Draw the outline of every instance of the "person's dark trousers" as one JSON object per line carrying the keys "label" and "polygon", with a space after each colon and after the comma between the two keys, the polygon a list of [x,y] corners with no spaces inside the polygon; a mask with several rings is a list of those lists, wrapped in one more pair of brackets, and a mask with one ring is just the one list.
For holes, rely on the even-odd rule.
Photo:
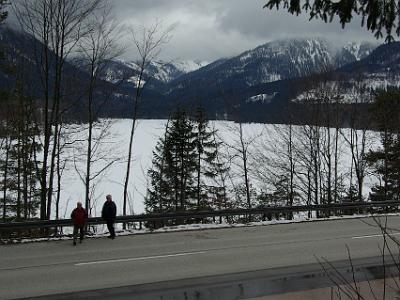
{"label": "person's dark trousers", "polygon": [[83,240],[84,236],[84,226],[80,227],[78,226],[74,226],[73,233],[73,241],[75,245],[76,243],[76,241],[78,236],[78,232],[79,230],[80,242]]}
{"label": "person's dark trousers", "polygon": [[112,238],[115,238],[114,220],[107,220],[107,227],[110,234],[111,239]]}

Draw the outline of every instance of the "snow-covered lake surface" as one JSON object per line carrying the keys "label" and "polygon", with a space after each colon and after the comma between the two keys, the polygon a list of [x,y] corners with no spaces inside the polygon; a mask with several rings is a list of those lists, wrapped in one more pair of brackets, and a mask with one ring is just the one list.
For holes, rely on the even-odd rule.
{"label": "snow-covered lake surface", "polygon": [[[118,212],[122,213],[123,191],[123,184],[125,179],[126,169],[126,164],[129,142],[129,137],[132,121],[128,119],[112,120],[108,135],[104,140],[99,148],[97,156],[105,156],[103,160],[95,164],[94,171],[99,170],[114,158],[121,158],[115,162],[101,175],[94,180],[96,187],[93,189],[91,198],[93,203],[92,216],[99,216],[106,195],[111,194],[118,207]],[[151,166],[152,152],[159,138],[164,133],[166,120],[140,120],[137,125],[134,139],[133,152],[133,161],[131,171],[129,198],[130,203],[129,208],[130,213],[140,213],[144,212],[144,204],[143,202],[146,191],[147,170]],[[75,165],[79,167],[81,171],[84,171],[84,160],[74,163],[68,153],[65,173],[63,176],[62,184],[61,215],[69,217],[69,213],[76,204],[77,201],[84,201],[85,197],[85,190],[84,185],[78,174]],[[73,148],[65,152],[73,152],[75,158],[78,156],[76,152],[80,150]],[[76,134],[85,136],[85,131]]]}
{"label": "snow-covered lake surface", "polygon": [[[98,156],[105,156],[111,161],[113,156],[121,159],[107,169],[102,175],[95,179],[96,186],[92,193],[92,201],[94,204],[92,211],[92,216],[99,216],[106,195],[111,194],[118,207],[119,212],[122,213],[123,191],[123,184],[125,179],[126,169],[126,162],[128,151],[129,141],[129,137],[132,121],[128,119],[111,120],[109,132],[103,140],[98,152]],[[135,132],[133,150],[133,159],[129,191],[129,213],[144,213],[144,199],[147,188],[147,171],[151,167],[153,151],[159,138],[163,136],[167,120],[139,120]],[[85,192],[84,185],[78,174],[77,169],[84,175],[85,162],[83,157],[85,154],[85,145],[83,142],[81,147],[75,146],[66,151],[66,169],[62,181],[62,194],[60,206],[60,215],[68,217],[70,212],[78,201],[84,201],[85,197]],[[232,140],[236,134],[229,129],[235,126],[233,122],[216,121],[210,124],[217,129],[222,138],[228,142]],[[265,125],[261,124],[246,124],[245,129],[249,137],[259,135],[263,130]],[[68,131],[77,132],[70,135],[69,140],[83,139],[87,136],[84,129],[76,130],[74,124],[72,131],[69,127]],[[97,163],[94,163],[94,171],[100,169],[108,163],[105,159]],[[79,155],[83,156],[79,162]],[[73,155],[71,159],[71,151]]]}
{"label": "snow-covered lake surface", "polygon": [[[118,120],[104,120],[105,123],[110,122],[107,134],[105,134],[101,144],[97,148],[94,160],[98,160],[93,165],[93,171],[101,170],[107,164],[115,158],[119,158],[104,173],[94,179],[95,185],[91,194],[93,206],[91,216],[99,216],[106,195],[111,194],[118,207],[118,214],[122,214],[123,186],[126,170],[126,160],[128,151],[129,137],[132,121],[128,119],[120,119]],[[153,151],[159,138],[163,136],[167,120],[140,120],[136,130],[133,149],[133,161],[130,180],[128,214],[144,213],[144,200],[147,188],[147,172],[151,165]],[[243,124],[243,129],[245,141],[249,148],[251,161],[250,174],[252,181],[252,187],[256,190],[267,190],[269,182],[263,182],[261,172],[272,172],[268,165],[268,159],[276,158],[276,161],[285,161],[283,141],[287,125]],[[81,140],[64,150],[64,158],[65,168],[62,179],[60,210],[60,218],[67,217],[75,206],[77,201],[85,201],[85,191],[83,182],[85,163],[85,141],[86,133],[84,125],[70,125],[67,129],[70,133],[66,139],[71,140]],[[233,145],[238,144],[238,124],[225,121],[217,121],[209,123],[217,130],[220,137],[226,144]],[[341,137],[340,147],[344,150],[340,161],[341,179],[345,184],[350,176],[348,173],[351,163],[349,148]],[[232,166],[232,176],[236,182],[241,179],[239,170],[234,169],[238,167]],[[227,147],[222,151],[226,154],[234,155],[233,147]],[[370,183],[367,179],[365,183],[366,189],[364,194],[368,195]],[[376,138],[376,134],[370,133],[370,137]],[[302,127],[293,130],[303,131]],[[265,157],[264,161],[260,160],[260,156]],[[101,133],[97,129],[97,136]],[[348,130],[343,130],[344,134]]]}

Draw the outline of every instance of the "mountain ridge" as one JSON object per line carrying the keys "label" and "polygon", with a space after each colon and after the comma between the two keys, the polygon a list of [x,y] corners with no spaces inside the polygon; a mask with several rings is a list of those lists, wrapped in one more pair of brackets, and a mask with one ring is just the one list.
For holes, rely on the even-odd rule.
{"label": "mountain ridge", "polygon": [[[400,74],[400,49],[395,43],[392,50],[388,50],[388,45],[378,46],[374,43],[352,42],[335,50],[328,41],[320,38],[299,38],[271,41],[230,58],[224,58],[208,63],[185,61],[164,62],[156,61],[150,65],[143,79],[147,83],[142,96],[140,116],[146,118],[166,118],[177,107],[192,109],[197,106],[202,106],[208,111],[211,118],[220,118],[237,119],[239,115],[246,115],[245,120],[256,121],[279,121],[278,114],[282,114],[283,106],[306,88],[305,82],[309,77],[322,71],[330,75],[331,79],[343,73],[350,83],[362,72],[366,81],[386,80],[388,70],[396,76]],[[132,110],[131,100],[136,88],[137,66],[131,61],[115,60],[110,62],[101,77],[110,87],[114,85],[112,95],[102,115],[104,117],[130,117]],[[86,72],[69,62],[68,66],[69,72],[78,74],[82,82]],[[14,37],[10,42],[16,50],[18,46],[18,38],[30,40],[29,37]],[[10,79],[0,75],[0,84],[7,85]],[[25,56],[34,55],[26,48],[20,51]],[[1,33],[0,38],[4,40],[5,33]],[[83,108],[83,103],[77,105]]]}

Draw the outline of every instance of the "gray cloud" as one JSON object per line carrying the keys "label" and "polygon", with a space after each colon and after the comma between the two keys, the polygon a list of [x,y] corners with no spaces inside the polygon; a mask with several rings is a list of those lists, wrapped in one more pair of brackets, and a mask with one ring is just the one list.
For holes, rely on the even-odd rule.
{"label": "gray cloud", "polygon": [[[357,40],[374,40],[373,35],[360,26],[361,22],[357,17],[343,30],[337,20],[327,25],[319,20],[308,21],[308,14],[294,16],[282,10],[278,11],[265,9],[262,7],[268,0],[108,0],[114,5],[116,18],[127,27],[150,26],[160,20],[166,27],[171,24],[176,24],[171,41],[163,47],[159,58],[167,60],[184,60],[189,59],[193,60],[212,61],[222,57],[230,57],[249,49],[254,48],[271,40],[292,37],[324,37],[335,45]],[[127,59],[135,59],[135,50],[131,45],[123,56]],[[121,42],[125,45],[132,44],[128,34]]]}
{"label": "gray cloud", "polygon": [[[358,40],[374,40],[373,35],[360,26],[361,22],[356,18],[343,30],[337,20],[330,24],[326,24],[319,20],[308,21],[308,15],[293,16],[284,11],[269,10],[261,8],[268,0],[109,0],[114,5],[116,18],[127,27],[149,26],[161,20],[164,25],[176,24],[172,38],[169,43],[162,48],[160,58],[167,60],[184,60],[189,59],[193,60],[212,61],[222,57],[229,57],[258,46],[271,40],[290,37],[323,37],[335,44]],[[132,46],[127,48],[124,58],[129,59],[135,58],[135,50]],[[129,35],[126,35],[125,40],[121,40],[122,44],[130,45]]]}

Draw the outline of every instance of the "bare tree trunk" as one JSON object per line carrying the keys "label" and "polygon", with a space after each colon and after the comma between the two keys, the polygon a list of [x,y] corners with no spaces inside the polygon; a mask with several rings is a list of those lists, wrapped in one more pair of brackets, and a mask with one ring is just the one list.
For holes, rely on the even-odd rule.
{"label": "bare tree trunk", "polygon": [[[311,205],[312,201],[312,190],[311,183],[312,185],[311,179],[311,175],[310,177],[311,171],[312,170],[308,169],[307,176],[307,184],[308,182],[307,189],[307,197],[308,201],[307,204],[310,205]],[[312,216],[312,210],[308,211],[308,218],[311,218]]]}
{"label": "bare tree trunk", "polygon": [[200,151],[198,151],[197,164],[197,209],[200,209],[201,205],[201,155]]}
{"label": "bare tree trunk", "polygon": [[92,165],[94,162],[96,154],[94,149],[100,141],[94,141],[93,132],[99,109],[104,105],[107,99],[96,108],[94,101],[95,93],[99,88],[99,77],[108,65],[111,60],[116,58],[123,52],[122,48],[116,46],[116,40],[120,37],[121,27],[115,22],[115,18],[112,14],[112,8],[106,1],[103,6],[97,11],[93,12],[92,16],[87,21],[92,29],[87,35],[82,38],[78,44],[79,51],[84,59],[84,67],[89,73],[89,79],[87,93],[87,109],[86,109],[88,125],[88,135],[86,140],[87,144],[86,151],[86,163],[84,180],[85,190],[85,206],[90,214],[93,204],[90,198],[93,177],[99,176],[92,174]]}
{"label": "bare tree trunk", "polygon": [[[87,149],[86,166],[85,189],[85,207],[88,212],[91,213],[90,193],[91,179],[91,173],[92,151],[92,144],[93,124],[94,120],[93,119],[92,103],[93,101],[94,79],[91,75],[90,83],[88,101],[88,127]],[[93,75],[95,70],[93,70],[94,66],[92,64],[91,69]]]}
{"label": "bare tree trunk", "polygon": [[[225,210],[226,209],[228,208],[227,197],[227,192],[226,176],[227,176],[226,172],[228,171],[227,168],[223,168],[222,157],[221,159],[220,143],[217,142],[217,140],[216,131],[214,127],[213,132],[213,139],[214,143],[216,146],[216,159],[218,167],[219,170],[217,170],[221,185],[222,191],[223,189],[222,199],[219,199],[218,204],[219,205],[218,209],[222,209],[222,206]],[[219,222],[222,223],[222,216],[219,217]],[[227,219],[228,222],[228,216],[226,219]]]}
{"label": "bare tree trunk", "polygon": [[[289,206],[293,206],[294,202],[294,184],[295,168],[293,148],[293,128],[292,124],[289,124],[289,130],[288,147],[289,165],[290,169],[289,176],[290,176],[289,181],[289,199],[288,204]],[[290,212],[287,219],[292,220],[293,218],[293,212]]]}
{"label": "bare tree trunk", "polygon": [[8,136],[6,137],[5,146],[5,159],[3,177],[3,213],[2,211],[3,218],[3,222],[7,221],[6,220],[7,212],[7,200],[8,180],[8,174],[9,162],[9,158],[11,143],[11,139],[8,138]]}
{"label": "bare tree trunk", "polygon": [[17,175],[16,173],[17,179],[17,221],[20,221],[21,219],[21,213],[22,209],[21,200],[22,197],[21,192],[21,172],[22,168],[21,163],[21,133],[19,128],[18,131],[19,138],[18,136],[17,155]]}
{"label": "bare tree trunk", "polygon": [[331,145],[331,138],[330,127],[327,127],[328,140],[327,143],[327,166],[328,170],[327,181],[327,194],[328,192],[327,199],[327,203],[330,204],[332,203],[332,164]]}
{"label": "bare tree trunk", "polygon": [[62,177],[61,164],[61,133],[62,127],[60,126],[58,137],[57,150],[57,164],[56,168],[57,174],[57,186],[56,205],[56,218],[58,221],[59,217],[59,209],[61,194],[61,181]]}
{"label": "bare tree trunk", "polygon": [[[123,215],[126,215],[127,210],[128,192],[128,188],[130,176],[131,163],[132,159],[133,142],[135,130],[136,128],[138,104],[138,96],[136,95],[134,103],[134,112],[132,121],[132,125],[130,133],[128,152],[128,156],[126,174],[125,178],[124,187],[123,211]],[[124,230],[125,228],[125,223],[124,225]]]}
{"label": "bare tree trunk", "polygon": [[248,171],[248,158],[247,147],[244,140],[242,123],[240,121],[239,126],[239,133],[242,158],[241,156],[243,166],[245,186],[246,198],[248,208],[251,208],[250,184],[249,182]]}
{"label": "bare tree trunk", "polygon": [[[133,30],[132,33],[133,41],[139,56],[139,59],[137,65],[139,69],[139,75],[135,85],[136,90],[133,101],[133,106],[132,125],[129,140],[127,166],[124,185],[123,198],[123,215],[126,215],[128,198],[128,190],[132,157],[133,145],[135,130],[136,129],[139,106],[143,89],[150,79],[149,77],[145,83],[144,78],[145,72],[150,64],[159,54],[161,46],[169,40],[169,34],[172,28],[167,29],[166,31],[159,34],[160,24],[158,23],[150,28],[142,28],[139,37]],[[124,230],[126,227],[124,223]]]}
{"label": "bare tree trunk", "polygon": [[[50,91],[50,86],[49,79],[50,75],[49,56],[49,49],[48,47],[49,43],[50,27],[48,19],[49,17],[45,1],[40,4],[42,11],[42,16],[35,16],[38,18],[42,17],[43,24],[41,28],[36,28],[33,26],[27,25],[29,30],[34,35],[38,30],[38,35],[41,36],[42,48],[38,58],[37,53],[36,54],[36,60],[41,63],[43,68],[42,70],[43,74],[41,78],[42,79],[43,91],[45,100],[43,113],[44,115],[44,134],[43,157],[41,169],[41,178],[40,182],[41,188],[41,194],[40,217],[43,221],[47,218],[47,187],[48,165],[48,158],[50,149],[51,131],[51,125],[49,121]],[[29,10],[31,9],[27,3],[24,9]],[[24,18],[23,13],[21,13],[19,18]],[[35,15],[30,17],[34,19]],[[28,16],[31,14],[28,11]],[[31,20],[30,23],[34,23]]]}
{"label": "bare tree trunk", "polygon": [[31,158],[31,151],[32,151],[29,146],[29,135],[28,137],[29,132],[30,112],[28,112],[26,108],[25,111],[25,120],[24,124],[23,151],[24,152],[23,157],[23,190],[22,190],[24,202],[24,218],[25,220],[29,218],[28,212],[29,198],[28,200],[29,194],[28,192],[29,188],[29,177],[30,169],[28,165],[29,162]]}
{"label": "bare tree trunk", "polygon": [[337,99],[336,104],[336,113],[335,140],[335,145],[334,164],[334,202],[337,203],[338,201],[338,153],[339,133],[339,103]]}

